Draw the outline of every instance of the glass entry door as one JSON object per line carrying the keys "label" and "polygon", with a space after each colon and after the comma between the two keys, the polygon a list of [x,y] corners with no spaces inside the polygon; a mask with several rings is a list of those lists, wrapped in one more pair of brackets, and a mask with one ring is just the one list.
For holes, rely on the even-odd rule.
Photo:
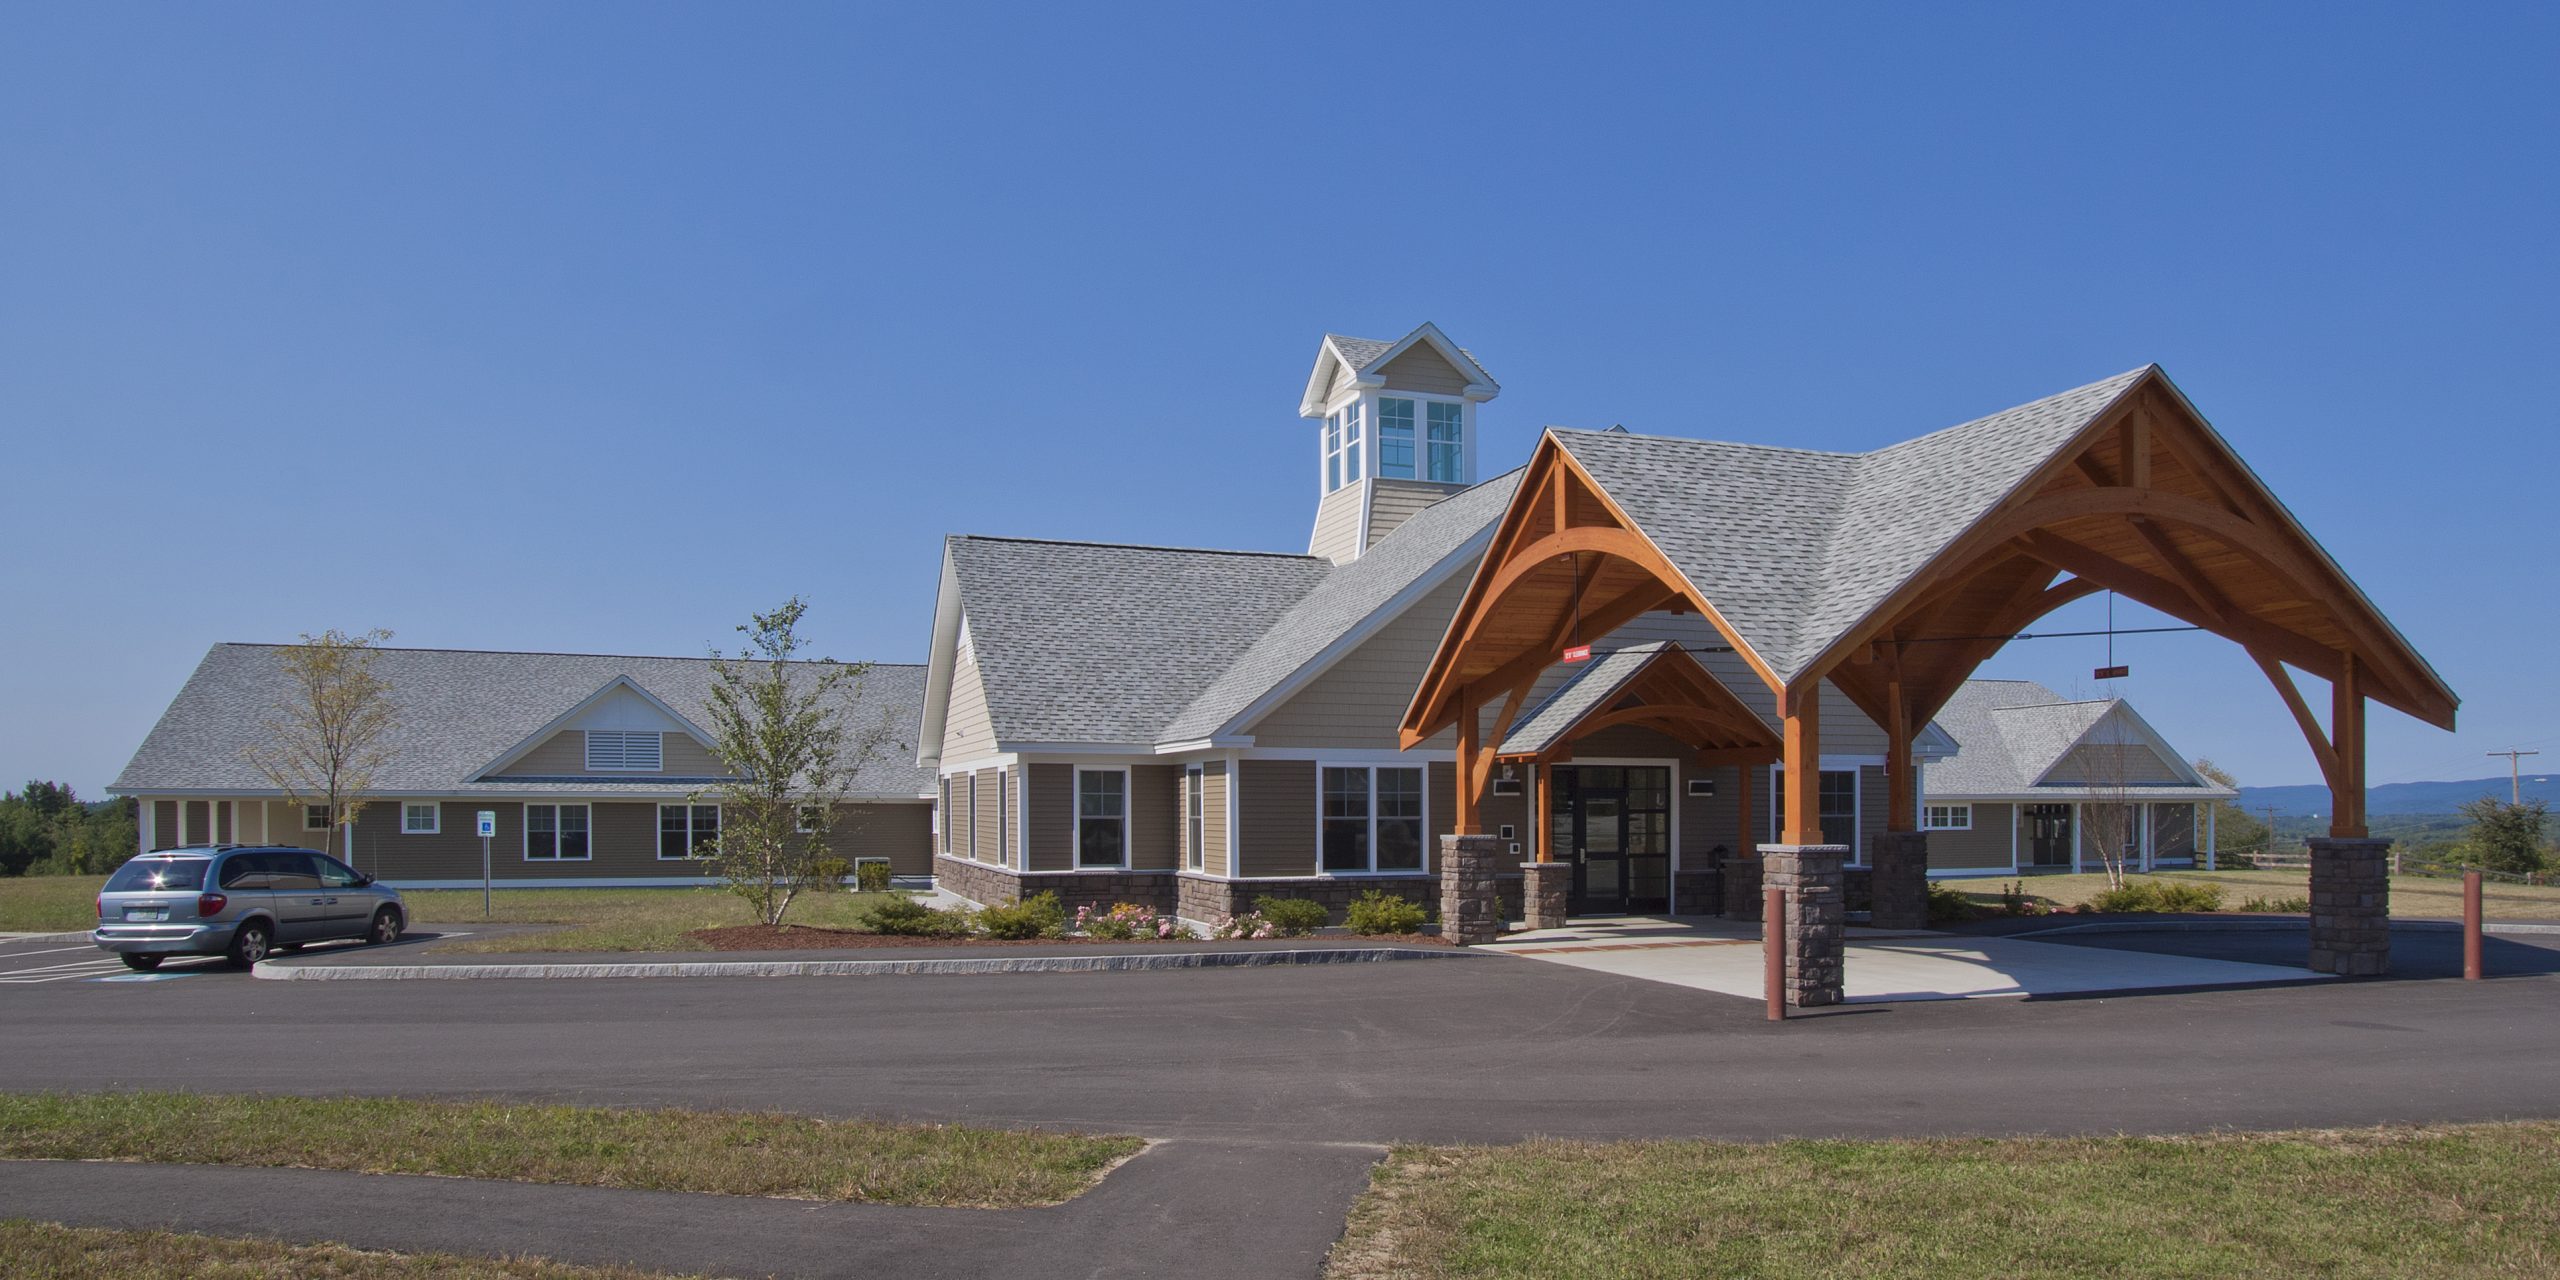
{"label": "glass entry door", "polygon": [[1619,914],[1668,911],[1670,877],[1670,769],[1666,766],[1557,766],[1553,772],[1552,848],[1575,865],[1568,911],[1574,914]]}
{"label": "glass entry door", "polygon": [[2026,826],[2027,867],[2069,869],[2073,864],[2073,807],[2067,804],[2023,805],[2022,819]]}

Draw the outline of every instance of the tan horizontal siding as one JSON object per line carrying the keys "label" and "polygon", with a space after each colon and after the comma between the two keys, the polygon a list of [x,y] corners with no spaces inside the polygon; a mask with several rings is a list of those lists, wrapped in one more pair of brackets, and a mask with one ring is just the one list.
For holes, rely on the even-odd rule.
{"label": "tan horizontal siding", "polygon": [[1181,768],[1173,765],[1141,766],[1130,768],[1128,799],[1128,859],[1132,870],[1172,870],[1182,865],[1178,832]]}
{"label": "tan horizontal siding", "polygon": [[1316,870],[1316,764],[1312,761],[1242,760],[1239,817],[1240,863],[1245,877],[1313,875]]}
{"label": "tan horizontal siding", "polygon": [[[491,777],[501,778],[590,776],[585,753],[585,732],[581,729],[561,730]],[[684,732],[670,731],[661,734],[662,769],[655,771],[612,771],[606,776],[639,780],[660,777],[691,777],[726,776],[728,771],[708,747]]]}
{"label": "tan horizontal siding", "polygon": [[[1246,729],[1260,746],[1363,749],[1398,747],[1397,727],[1466,588],[1467,576],[1461,573],[1427,596],[1286,701]],[[1455,739],[1444,730],[1429,743],[1443,748]]]}
{"label": "tan horizontal siding", "polygon": [[1373,481],[1369,505],[1368,528],[1364,546],[1373,546],[1414,515],[1452,494],[1461,490],[1461,486],[1424,481],[1379,477]]}
{"label": "tan horizontal siding", "polygon": [[1036,871],[1068,870],[1074,868],[1074,766],[1060,763],[1037,763],[1027,766],[1026,869]]}
{"label": "tan horizontal siding", "polygon": [[1227,810],[1229,791],[1226,761],[1209,761],[1204,766],[1203,793],[1204,841],[1204,872],[1215,875],[1230,875],[1227,833]]}
{"label": "tan horizontal siding", "polygon": [[941,759],[953,763],[965,763],[994,752],[995,743],[985,690],[972,646],[961,649],[956,659],[946,707],[944,736],[940,748]]}
{"label": "tan horizontal siding", "polygon": [[930,876],[932,867],[932,805],[925,803],[852,803],[837,806],[837,815],[826,841],[830,853],[851,863],[863,858],[888,857],[894,874],[905,876]]}
{"label": "tan horizontal siding", "polygon": [[2073,750],[2050,771],[2044,784],[2104,787],[2113,784],[2142,785],[2182,784],[2187,780],[2146,744],[2087,743]]}
{"label": "tan horizontal siding", "polygon": [[1934,870],[1975,870],[2010,867],[2012,853],[2011,832],[2015,809],[2009,804],[1973,803],[1971,829],[1962,831],[1931,831],[1927,833],[1929,866]]}
{"label": "tan horizontal siding", "polygon": [[1355,558],[1363,549],[1366,482],[1347,484],[1322,497],[1310,541],[1308,553],[1340,564]]}
{"label": "tan horizontal siding", "polygon": [[1377,371],[1387,389],[1414,391],[1445,395],[1462,394],[1469,384],[1467,377],[1427,342],[1418,342]]}

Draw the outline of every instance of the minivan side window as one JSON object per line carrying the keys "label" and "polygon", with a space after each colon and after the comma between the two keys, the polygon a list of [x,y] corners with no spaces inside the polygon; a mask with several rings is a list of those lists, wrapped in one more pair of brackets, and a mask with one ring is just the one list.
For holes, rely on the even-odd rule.
{"label": "minivan side window", "polygon": [[270,887],[272,872],[265,860],[267,855],[248,853],[234,855],[224,863],[219,876],[219,886],[224,889],[262,889]]}
{"label": "minivan side window", "polygon": [[316,866],[317,856],[308,852],[289,851],[264,854],[274,874],[271,888],[291,892],[314,890],[320,887],[320,876]]}
{"label": "minivan side window", "polygon": [[321,887],[328,889],[352,888],[356,885],[358,877],[352,869],[334,859],[324,855],[314,856]]}

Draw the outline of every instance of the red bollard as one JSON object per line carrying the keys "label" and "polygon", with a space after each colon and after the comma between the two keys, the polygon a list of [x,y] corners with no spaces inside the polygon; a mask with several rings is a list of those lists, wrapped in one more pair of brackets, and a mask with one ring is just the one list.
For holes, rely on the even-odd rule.
{"label": "red bollard", "polygon": [[2483,919],[2482,874],[2477,870],[2465,871],[2463,883],[2464,980],[2479,981],[2483,975],[2482,950]]}
{"label": "red bollard", "polygon": [[1786,1018],[1784,948],[1786,932],[1785,915],[1786,891],[1778,886],[1764,889],[1763,929],[1764,933],[1764,985],[1768,1021],[1782,1021]]}

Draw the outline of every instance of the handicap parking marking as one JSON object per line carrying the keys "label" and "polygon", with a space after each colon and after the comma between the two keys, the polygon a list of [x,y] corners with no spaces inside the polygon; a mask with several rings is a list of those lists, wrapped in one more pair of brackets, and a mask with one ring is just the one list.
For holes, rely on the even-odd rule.
{"label": "handicap parking marking", "polygon": [[145,973],[135,973],[115,974],[90,978],[91,982],[115,982],[119,983],[142,982],[152,982],[181,979],[200,975],[195,972],[159,972]]}
{"label": "handicap parking marking", "polygon": [[119,959],[81,961],[0,972],[0,984],[34,984],[110,974],[124,967]]}

